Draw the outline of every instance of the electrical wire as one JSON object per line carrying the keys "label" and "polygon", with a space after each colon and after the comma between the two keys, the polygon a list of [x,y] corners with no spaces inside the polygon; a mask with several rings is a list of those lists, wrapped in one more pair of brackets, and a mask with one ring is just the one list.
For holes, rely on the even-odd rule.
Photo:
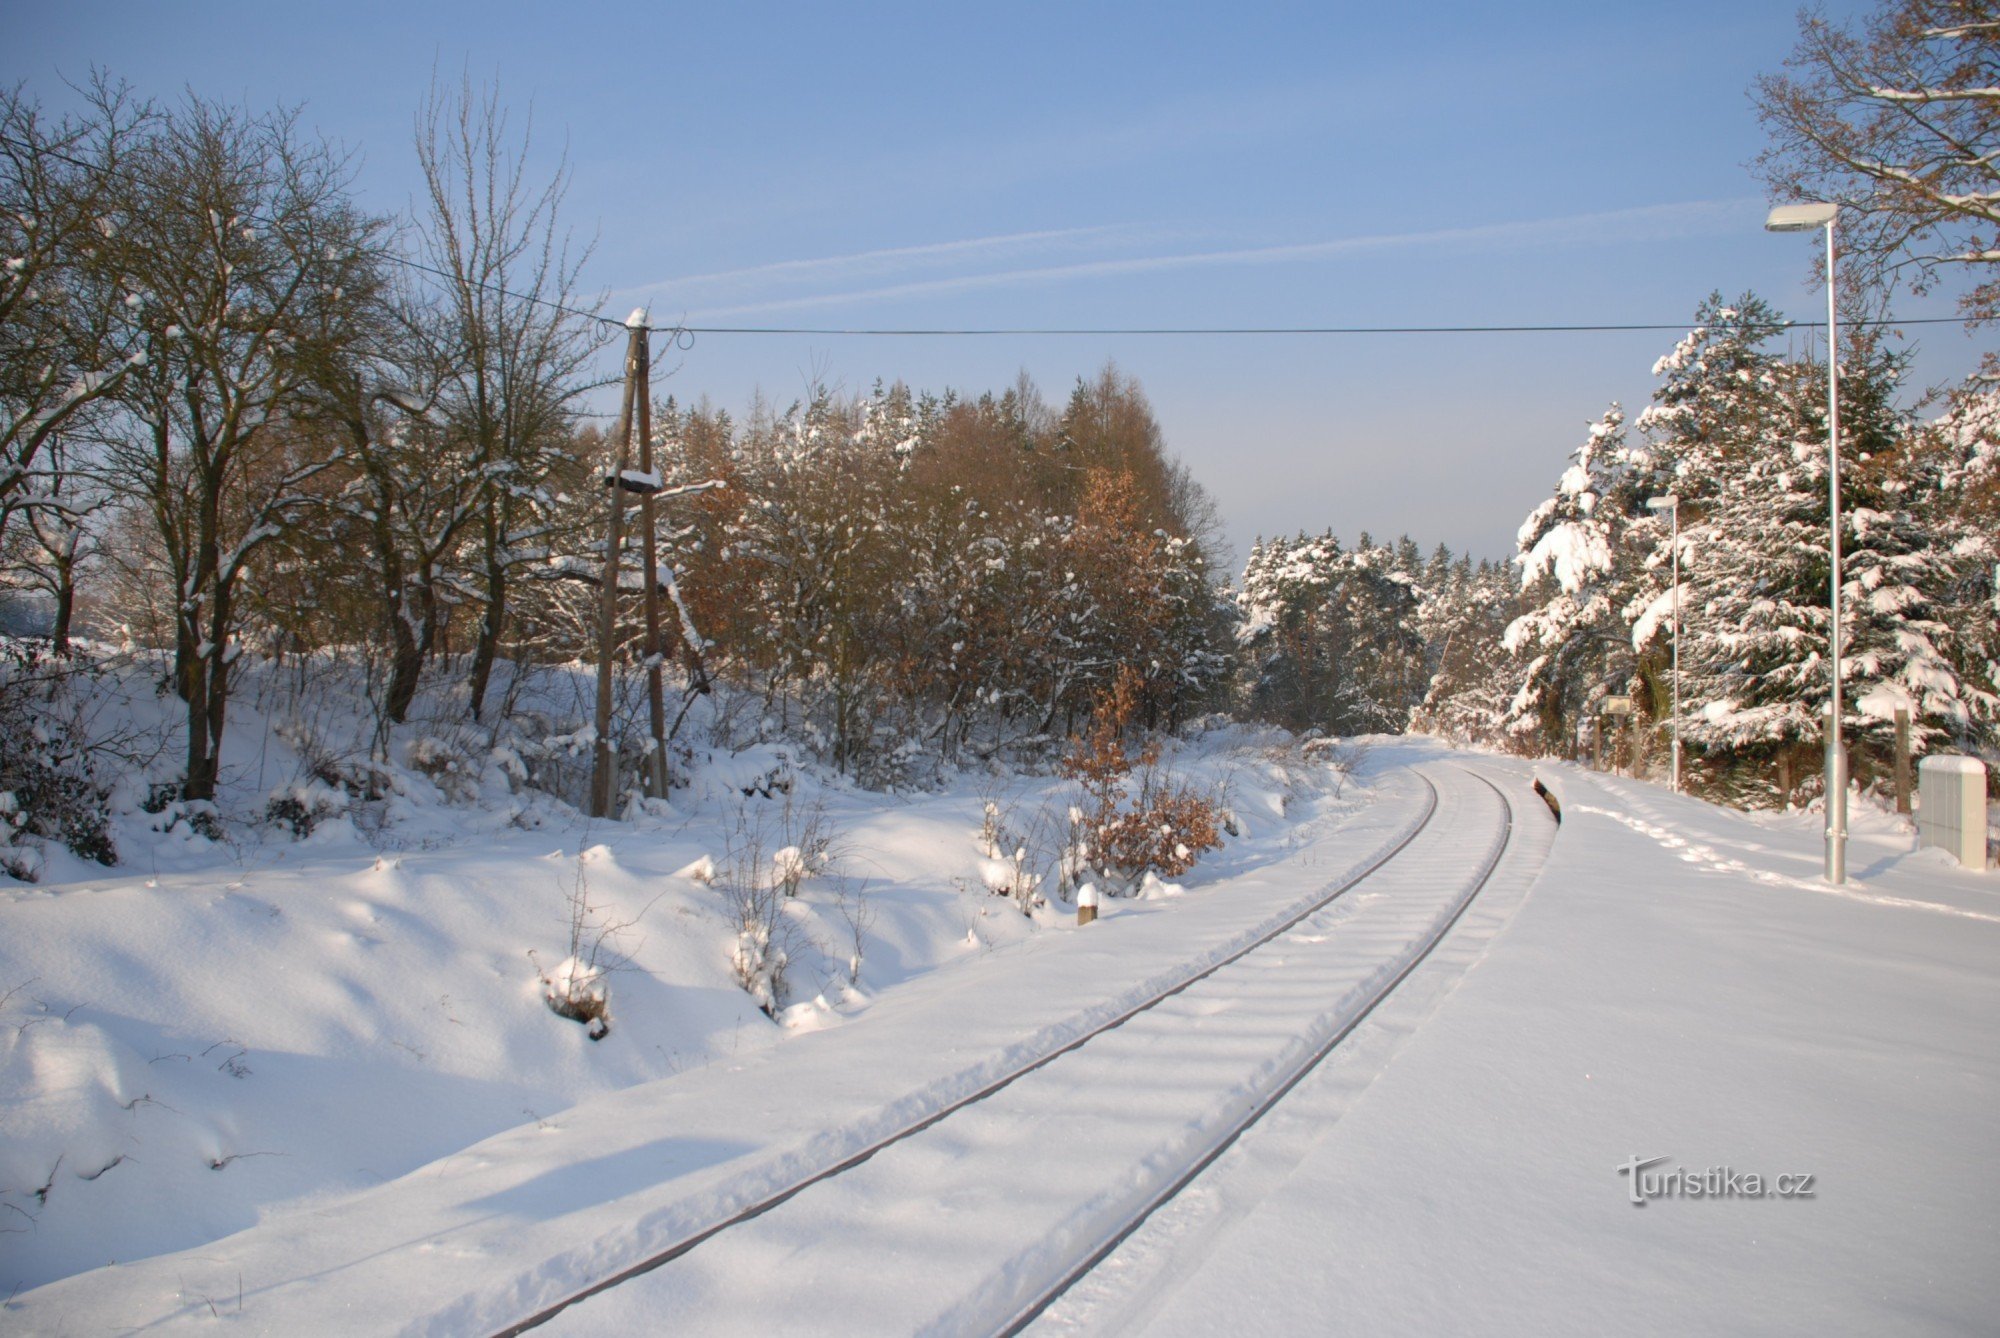
{"label": "electrical wire", "polygon": [[[1061,337],[1297,337],[1486,334],[1536,334],[1700,331],[1709,327],[1678,322],[1644,323],[1361,326],[1003,327],[914,327],[906,328],[771,326],[646,326],[647,333],[670,335],[672,347],[685,351],[697,335],[906,338]],[[378,258],[443,279],[618,329],[631,328],[614,318],[442,270],[405,255],[380,250]],[[1889,327],[1963,323],[1961,317],[1922,317],[1905,319],[1875,318],[1843,322],[1850,327]],[[40,148],[12,136],[0,135],[0,140],[91,172],[105,169],[56,150]],[[1764,327],[1773,331],[1825,329],[1827,322],[1783,320]],[[272,227],[270,220],[255,219]]]}
{"label": "electrical wire", "polygon": [[[1384,326],[1104,327],[871,328],[849,327],[709,326],[686,325],[677,328],[691,335],[795,335],[845,337],[1049,337],[1072,336],[1109,337],[1136,336],[1296,336],[1577,333],[1698,331],[1714,327],[1677,322],[1659,323],[1467,325]],[[1962,323],[1961,317],[1927,317],[1903,319],[1886,318],[1842,321],[1842,325],[1875,327]],[[1757,327],[1770,330],[1824,329],[1826,322],[1784,320]]]}

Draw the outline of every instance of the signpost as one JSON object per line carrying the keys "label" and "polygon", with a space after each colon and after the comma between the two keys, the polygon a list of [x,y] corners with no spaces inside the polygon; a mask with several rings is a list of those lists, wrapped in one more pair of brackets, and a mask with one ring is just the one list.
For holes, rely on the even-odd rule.
{"label": "signpost", "polygon": [[[1633,710],[1632,698],[1627,695],[1609,695],[1599,700],[1600,717],[1622,717],[1626,722],[1624,732],[1626,739],[1628,755],[1630,751],[1630,723]],[[1614,772],[1618,769],[1615,748],[1612,759],[1612,768]]]}

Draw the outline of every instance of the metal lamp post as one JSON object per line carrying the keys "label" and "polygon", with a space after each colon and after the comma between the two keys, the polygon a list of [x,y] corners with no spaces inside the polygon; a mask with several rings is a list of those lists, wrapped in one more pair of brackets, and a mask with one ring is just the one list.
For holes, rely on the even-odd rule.
{"label": "metal lamp post", "polygon": [[1680,585],[1678,571],[1678,496],[1673,494],[1648,499],[1646,505],[1652,512],[1667,511],[1672,515],[1672,698],[1672,733],[1671,788],[1674,793],[1680,792],[1681,754],[1680,718],[1681,708],[1679,670],[1680,608]]}
{"label": "metal lamp post", "polygon": [[1834,229],[1839,207],[1828,201],[1773,207],[1764,226],[1772,232],[1800,232],[1825,228],[1828,313],[1828,398],[1830,530],[1830,633],[1831,689],[1825,759],[1826,820],[1825,879],[1833,885],[1845,883],[1845,856],[1847,768],[1842,736],[1840,463],[1837,376],[1837,348]]}

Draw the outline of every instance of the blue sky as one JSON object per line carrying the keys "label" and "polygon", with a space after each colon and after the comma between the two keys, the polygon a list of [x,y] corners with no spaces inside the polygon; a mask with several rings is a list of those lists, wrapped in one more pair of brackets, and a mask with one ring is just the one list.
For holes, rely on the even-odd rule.
{"label": "blue sky", "polygon": [[[357,151],[357,190],[378,208],[405,205],[414,186],[410,122],[434,70],[495,80],[549,163],[566,147],[574,175],[567,216],[597,247],[587,275],[615,317],[644,302],[663,323],[848,327],[1072,327],[1684,322],[1707,292],[1753,289],[1802,319],[1824,308],[1809,280],[1810,241],[1761,232],[1765,201],[1747,166],[1763,142],[1745,90],[1795,45],[1796,17],[1783,2],[1432,4],[1419,16],[1380,4],[912,6],[388,4],[0,2],[0,78],[25,79],[51,103],[94,62],[156,94],[305,104],[304,122]],[[921,388],[1000,389],[1025,368],[1053,402],[1110,358],[1143,381],[1173,447],[1215,495],[1240,554],[1254,534],[1334,527],[1500,556],[1591,420],[1615,397],[1637,412],[1672,333],[1607,335],[941,339],[701,335],[660,387],[740,410],[755,392],[788,402],[815,376],[854,390],[898,376]],[[1953,326],[1920,327],[1922,379],[1957,377],[1974,364],[1981,344]],[[1948,296],[1901,310],[1902,315],[1949,314]]]}

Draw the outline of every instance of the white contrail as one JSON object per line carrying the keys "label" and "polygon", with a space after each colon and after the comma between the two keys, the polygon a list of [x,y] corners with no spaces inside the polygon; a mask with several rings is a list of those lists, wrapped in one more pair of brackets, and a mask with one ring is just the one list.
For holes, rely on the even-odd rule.
{"label": "white contrail", "polygon": [[1112,224],[1089,227],[1032,231],[804,259],[788,260],[750,267],[671,278],[619,290],[622,295],[714,285],[756,283],[774,280],[797,282],[841,276],[852,273],[879,273],[953,263],[989,254],[1041,249],[1052,245],[1132,232]]}
{"label": "white contrail", "polygon": [[688,319],[707,319],[903,298],[932,296],[1019,285],[1217,266],[1273,264],[1396,249],[1499,248],[1612,240],[1647,240],[1735,228],[1742,210],[1763,207],[1759,197],[1681,202],[1536,220],[1331,239],[1311,242],[1098,260],[970,274],[707,309],[692,313]]}

